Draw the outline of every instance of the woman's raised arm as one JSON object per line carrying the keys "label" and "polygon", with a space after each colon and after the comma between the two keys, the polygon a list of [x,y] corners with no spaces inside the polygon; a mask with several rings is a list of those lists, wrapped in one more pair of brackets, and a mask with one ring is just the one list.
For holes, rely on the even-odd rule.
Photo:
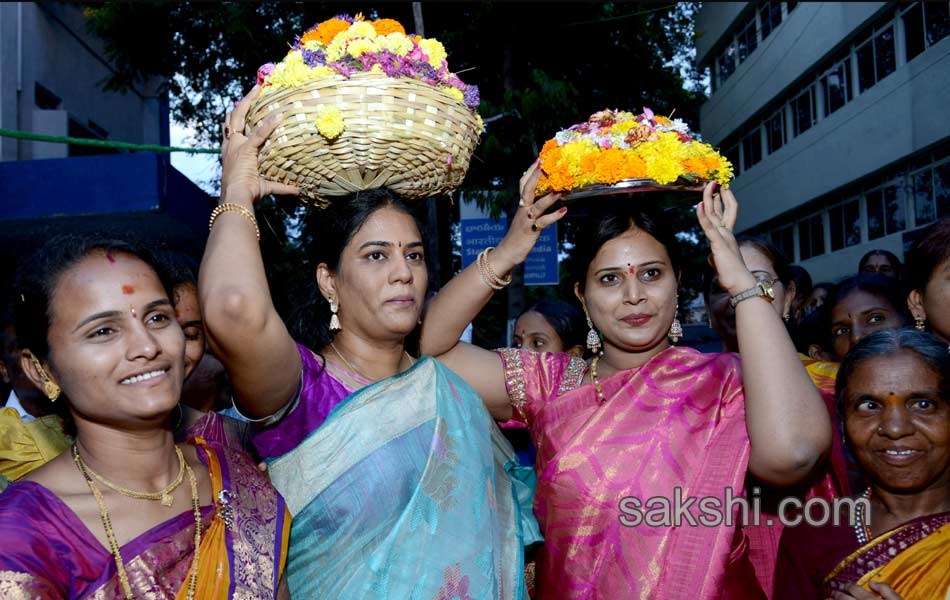
{"label": "woman's raised arm", "polygon": [[[749,469],[752,474],[766,483],[779,487],[795,484],[805,478],[830,449],[832,438],[831,425],[827,409],[816,387],[806,372],[779,314],[762,298],[753,297],[736,304],[736,326],[746,406],[746,419],[751,445]],[[699,222],[709,239],[720,284],[732,296],[756,287],[758,282],[744,263],[733,233],[739,205],[730,190],[721,189],[721,199],[712,195],[716,184],[711,182],[704,190],[702,202],[697,207]]]}
{"label": "woman's raised arm", "polygon": [[[511,414],[501,359],[495,352],[460,342],[460,337],[464,330],[486,304],[494,291],[487,283],[476,261],[452,279],[431,302],[425,314],[420,339],[420,350],[439,359],[466,380],[482,398],[489,411],[495,419],[508,420]],[[504,238],[486,257],[490,269],[499,278],[505,278],[513,268],[524,261],[538,240],[541,230],[560,219],[566,212],[566,207],[547,215],[543,213],[560,198],[560,194],[550,194],[535,201],[534,194],[541,172],[536,162],[520,180],[521,201]]]}
{"label": "woman's raised arm", "polygon": [[269,290],[257,237],[257,227],[253,217],[254,203],[267,194],[297,194],[296,187],[268,181],[260,177],[257,170],[258,150],[279,123],[279,117],[270,118],[259,126],[247,138],[243,133],[248,109],[261,91],[256,87],[237,104],[226,120],[222,148],[222,172],[220,208],[227,208],[216,217],[208,239],[199,274],[199,295],[203,316],[211,347],[227,369],[239,408],[250,418],[265,417],[276,412],[290,400],[296,391],[301,378],[301,361],[294,342],[273,305]]}

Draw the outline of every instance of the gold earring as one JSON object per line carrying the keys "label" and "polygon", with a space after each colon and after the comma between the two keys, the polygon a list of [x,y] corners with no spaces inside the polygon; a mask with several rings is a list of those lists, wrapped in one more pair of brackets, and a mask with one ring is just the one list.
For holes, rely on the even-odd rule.
{"label": "gold earring", "polygon": [[674,315],[674,319],[669,332],[669,336],[673,344],[677,343],[683,336],[684,332],[681,323],[676,315],[678,312],[678,304],[677,304]]}
{"label": "gold earring", "polygon": [[337,317],[338,306],[336,302],[331,300],[330,302],[331,316],[329,327],[329,331],[340,331],[342,328],[338,316]]}
{"label": "gold earring", "polygon": [[921,317],[917,316],[916,318],[915,316],[915,328],[919,331],[925,331],[925,320]]}
{"label": "gold earring", "polygon": [[62,390],[52,379],[48,374],[37,358],[31,354],[30,359],[34,367],[38,372],[42,380],[44,393],[51,402],[55,402],[61,394]]}
{"label": "gold earring", "polygon": [[587,335],[586,344],[587,348],[594,352],[595,354],[601,349],[601,342],[599,334],[595,328],[589,315],[585,305],[583,307],[587,323],[589,330]]}

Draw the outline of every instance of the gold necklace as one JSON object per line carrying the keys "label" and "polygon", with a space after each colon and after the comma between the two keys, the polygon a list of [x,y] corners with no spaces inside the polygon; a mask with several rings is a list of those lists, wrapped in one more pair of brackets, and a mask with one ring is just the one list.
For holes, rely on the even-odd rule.
{"label": "gold necklace", "polygon": [[595,389],[598,400],[601,404],[605,402],[605,396],[598,377],[597,368],[599,360],[599,355],[595,355],[592,360],[591,365],[591,379]]}
{"label": "gold necklace", "polygon": [[131,498],[149,500],[159,500],[163,506],[170,507],[173,503],[173,499],[171,495],[180,485],[184,479],[186,461],[180,448],[176,444],[175,449],[179,464],[179,472],[175,480],[159,492],[141,492],[122,487],[106,479],[102,476],[94,471],[83,462],[83,466],[87,472],[93,476],[97,481],[116,492]]}
{"label": "gold necklace", "polygon": [[[340,352],[331,341],[329,345],[334,352],[349,370],[367,381],[373,382],[377,381],[366,376],[352,365]],[[414,365],[415,360],[404,350],[405,356],[409,359],[410,367]]]}
{"label": "gold necklace", "polygon": [[[101,493],[94,482],[87,467],[78,452],[78,447],[74,444],[72,448],[73,457],[78,469],[85,479],[90,490],[97,502],[101,518],[116,565],[120,584],[127,600],[134,600],[129,580],[112,526],[108,511]],[[195,534],[194,539],[195,547],[188,584],[187,600],[193,600],[196,591],[201,533],[200,500],[196,476],[190,466],[185,461],[184,468],[188,475],[192,494],[192,501],[195,518]],[[182,451],[176,446],[180,457]]]}

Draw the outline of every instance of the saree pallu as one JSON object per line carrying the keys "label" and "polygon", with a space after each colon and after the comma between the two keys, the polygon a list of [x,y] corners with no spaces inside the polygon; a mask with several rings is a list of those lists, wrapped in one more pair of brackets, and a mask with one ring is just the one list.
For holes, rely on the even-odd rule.
{"label": "saree pallu", "polygon": [[[838,422],[834,391],[838,367],[837,363],[814,360],[804,355],[798,354],[806,371],[820,393],[831,418],[833,440],[828,460],[805,486],[798,486],[791,490],[777,490],[768,488],[754,482],[750,485],[762,488],[761,496],[763,509],[760,525],[744,527],[750,543],[750,559],[762,589],[766,590],[768,598],[772,598],[775,579],[775,572],[781,535],[784,528],[776,509],[783,498],[790,496],[798,496],[802,503],[813,498],[821,498],[830,502],[836,498],[847,496],[850,490],[844,447]],[[769,519],[773,524],[767,525]]]}
{"label": "saree pallu", "polygon": [[[195,598],[203,600],[274,598],[284,569],[290,521],[284,502],[250,460],[198,439],[193,440],[211,476],[214,505],[202,507],[202,536]],[[0,553],[0,597],[40,599],[81,598],[109,599],[125,597],[118,579],[114,557],[60,499],[40,485],[29,481],[12,484],[0,497],[0,537],[18,542]],[[194,513],[189,509],[156,526],[123,545],[120,550],[135,598],[185,599],[194,549]]]}
{"label": "saree pallu", "polygon": [[[745,578],[733,576],[734,569],[749,575],[748,544],[734,521],[736,509],[727,505],[727,495],[743,497],[749,447],[738,358],[728,354],[703,354],[689,348],[669,348],[639,368],[616,373],[600,381],[606,400],[600,404],[592,385],[579,386],[587,366],[562,354],[534,354],[512,349],[501,350],[509,393],[516,416],[528,423],[538,450],[538,483],[534,509],[546,541],[538,559],[537,598],[565,600],[642,598],[708,600],[729,597],[753,599],[763,597],[757,585],[744,590]],[[719,505],[718,515],[733,522],[711,526],[693,525],[681,512],[681,526],[675,526],[675,513],[663,522],[631,524],[632,513],[620,505],[625,498],[636,498],[643,505],[640,516],[645,517],[651,506],[673,505],[676,497],[696,499],[688,511],[701,524],[697,503],[701,497]]]}
{"label": "saree pallu", "polygon": [[[522,537],[516,491],[505,469],[515,458],[474,391],[464,381],[433,358],[424,357],[407,371],[356,391],[337,405],[324,423],[294,449],[268,461],[270,477],[285,496],[294,518],[287,571],[291,595],[296,598],[463,600],[521,598],[524,591],[522,564]],[[506,450],[500,457],[493,445]]]}
{"label": "saree pallu", "polygon": [[950,513],[941,513],[913,520],[875,538],[841,561],[835,569],[826,577],[824,591],[829,599],[834,591],[844,591],[849,585],[856,583],[871,592],[869,583],[873,581],[889,584],[903,600],[943,600],[950,597]]}

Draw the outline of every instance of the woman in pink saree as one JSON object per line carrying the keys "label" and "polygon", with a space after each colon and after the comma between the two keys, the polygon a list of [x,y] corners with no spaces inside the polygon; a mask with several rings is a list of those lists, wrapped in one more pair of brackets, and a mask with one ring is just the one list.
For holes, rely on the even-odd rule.
{"label": "woman in pink saree", "polygon": [[591,216],[592,229],[578,248],[582,276],[574,288],[591,322],[590,345],[604,348],[590,363],[564,354],[534,354],[512,349],[496,353],[458,343],[458,336],[512,269],[527,257],[542,228],[565,213],[541,214],[557,200],[556,194],[533,200],[539,171],[534,165],[522,180],[521,204],[501,245],[449,282],[431,304],[422,328],[422,351],[437,356],[475,387],[497,419],[517,418],[527,423],[538,449],[535,510],[545,541],[538,563],[538,597],[563,599],[686,598],[764,598],[748,559],[748,544],[735,519],[747,472],[774,486],[790,486],[804,479],[827,453],[831,440],[831,424],[821,398],[804,369],[776,311],[765,300],[770,288],[756,279],[743,262],[732,233],[737,213],[737,201],[729,191],[707,186],[696,214],[711,246],[721,285],[736,299],[740,354],[706,354],[672,345],[679,271],[673,238],[661,222],[634,208],[641,200],[597,201],[605,213]]}

